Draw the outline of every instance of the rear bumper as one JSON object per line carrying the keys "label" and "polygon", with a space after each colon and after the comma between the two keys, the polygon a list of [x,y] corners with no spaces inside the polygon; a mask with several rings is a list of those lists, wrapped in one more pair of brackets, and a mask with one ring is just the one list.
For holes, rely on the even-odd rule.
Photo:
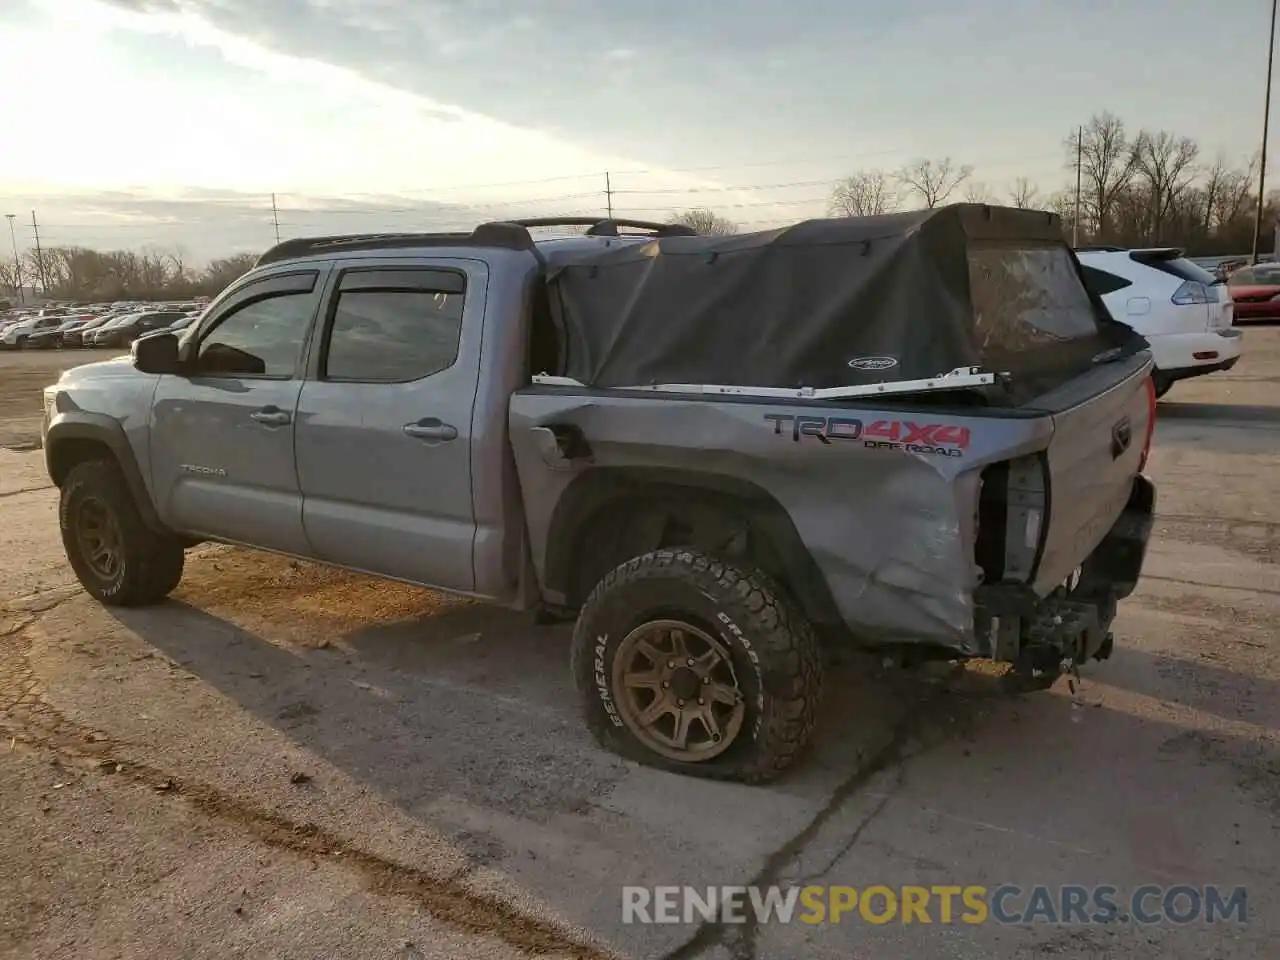
{"label": "rear bumper", "polygon": [[975,633],[982,656],[1005,662],[1031,661],[1052,666],[1068,659],[1078,663],[1110,655],[1110,629],[1119,601],[1133,594],[1141,574],[1154,521],[1155,486],[1146,476],[1135,476],[1127,505],[1107,535],[1081,566],[1074,586],[1060,588],[1047,598],[1037,598],[1026,585],[998,584],[981,587],[976,591]]}
{"label": "rear bumper", "polygon": [[1230,368],[1243,352],[1243,333],[1234,327],[1225,329],[1183,334],[1156,335],[1147,337],[1158,370],[1173,379],[1181,379]]}

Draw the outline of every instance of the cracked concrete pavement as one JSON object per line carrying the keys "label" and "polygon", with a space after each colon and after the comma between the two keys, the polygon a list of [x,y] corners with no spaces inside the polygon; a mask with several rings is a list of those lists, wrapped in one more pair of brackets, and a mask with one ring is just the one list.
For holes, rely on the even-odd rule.
{"label": "cracked concrete pavement", "polygon": [[[1002,697],[980,669],[895,675],[859,659],[838,669],[813,756],[780,783],[753,788],[671,777],[601,753],[578,724],[567,669],[567,631],[472,603],[226,547],[199,547],[172,602],[146,611],[107,611],[79,594],[64,564],[55,526],[55,497],[30,446],[33,413],[10,377],[0,397],[0,457],[0,554],[6,558],[0,624],[0,797],[8,822],[0,843],[0,957],[632,957],[636,958],[1063,957],[1270,957],[1279,922],[1272,907],[1280,858],[1280,664],[1274,641],[1280,617],[1280,515],[1269,484],[1280,460],[1280,330],[1248,329],[1244,360],[1235,372],[1177,386],[1163,405],[1151,469],[1161,486],[1157,536],[1139,594],[1121,606],[1116,656],[1086,669],[1081,691]],[[1249,887],[1248,924],[1059,926],[868,925],[621,924],[621,885],[816,884],[854,885],[1215,884]],[[64,357],[19,354],[19,380],[38,386]]]}

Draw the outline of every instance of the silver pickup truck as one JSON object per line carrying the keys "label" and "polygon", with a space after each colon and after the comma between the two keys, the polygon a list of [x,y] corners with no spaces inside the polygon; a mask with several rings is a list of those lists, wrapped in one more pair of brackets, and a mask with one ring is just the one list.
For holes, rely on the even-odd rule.
{"label": "silver pickup truck", "polygon": [[1088,293],[1052,214],[963,205],[889,217],[807,222],[782,231],[714,239],[655,224],[605,219],[580,235],[534,240],[540,220],[482,225],[469,234],[368,235],[289,240],[270,250],[186,331],[143,336],[127,357],[75,368],[45,390],[44,448],[68,560],[86,590],[105,605],[155,604],[179,584],[186,548],[205,539],[244,545],[534,611],[543,619],[576,619],[570,658],[587,726],[606,748],[672,771],[753,782],[776,776],[800,755],[814,730],[828,652],[854,644],[917,659],[994,658],[1023,686],[1047,685],[1075,664],[1110,654],[1115,606],[1136,587],[1151,527],[1155,487],[1142,475],[1156,415],[1149,350]]}

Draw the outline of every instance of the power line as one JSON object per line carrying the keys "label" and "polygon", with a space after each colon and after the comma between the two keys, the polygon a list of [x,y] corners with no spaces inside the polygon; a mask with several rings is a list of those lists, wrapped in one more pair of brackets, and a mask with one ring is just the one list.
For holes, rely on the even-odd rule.
{"label": "power line", "polygon": [[[183,215],[144,220],[147,199],[134,199],[123,223],[104,210],[98,222],[55,222],[45,227],[70,234],[143,231],[146,241],[162,242],[175,232],[198,226],[202,230],[241,230],[268,223],[278,243],[286,232],[331,231],[337,218],[412,218],[415,229],[468,229],[482,219],[499,219],[519,213],[534,214],[537,205],[554,205],[557,215],[669,215],[691,204],[729,211],[818,207],[824,215],[831,191],[843,177],[669,187],[618,186],[616,176],[730,169],[730,164],[700,167],[646,170],[638,169],[451,187],[451,191],[583,180],[588,177],[603,177],[603,188],[497,201],[444,198],[437,189],[414,206],[404,204],[410,194],[402,190],[387,197],[401,202],[380,204],[372,194],[368,206],[356,206],[351,196],[333,199],[335,207],[324,206],[324,199],[295,195],[302,205],[288,206],[290,194],[270,194],[239,199],[223,196],[196,200],[156,199],[154,204],[185,207]],[[1063,158],[1061,151],[1000,160],[981,165],[983,170],[1024,164],[1051,156]],[[735,165],[742,168],[776,166],[785,163],[815,162],[816,158],[791,157]],[[883,151],[876,153],[847,154],[835,159],[864,158],[901,151]],[[806,190],[805,195],[766,196],[792,190]],[[618,199],[638,201],[642,205],[618,207]],[[70,236],[57,236],[58,243],[75,244]],[[212,207],[220,213],[206,216],[201,211]]]}

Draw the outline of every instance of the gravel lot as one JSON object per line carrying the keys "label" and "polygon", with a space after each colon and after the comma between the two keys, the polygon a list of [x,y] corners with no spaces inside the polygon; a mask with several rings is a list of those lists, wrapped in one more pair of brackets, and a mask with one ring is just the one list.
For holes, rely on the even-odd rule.
{"label": "gravel lot", "polygon": [[[1244,361],[1232,372],[1176,386],[1162,406],[1151,470],[1160,484],[1159,524],[1141,591],[1121,608],[1114,659],[1088,667],[1077,698],[1064,688],[1018,699],[998,695],[981,670],[903,676],[858,659],[839,670],[814,757],[782,782],[760,789],[700,782],[640,769],[598,751],[577,721],[567,670],[567,631],[472,603],[230,548],[200,547],[173,602],[146,611],[108,612],[75,590],[56,535],[55,502],[36,449],[40,390],[57,368],[107,356],[100,352],[0,354],[0,552],[5,558],[0,625],[0,958],[431,958],[536,956],[668,958],[1061,957],[1273,957],[1280,927],[1275,901],[1280,860],[1280,505],[1280,329],[1248,329]],[[1001,884],[1247,885],[1247,924],[1032,926],[900,925],[622,925],[622,884]]]}

